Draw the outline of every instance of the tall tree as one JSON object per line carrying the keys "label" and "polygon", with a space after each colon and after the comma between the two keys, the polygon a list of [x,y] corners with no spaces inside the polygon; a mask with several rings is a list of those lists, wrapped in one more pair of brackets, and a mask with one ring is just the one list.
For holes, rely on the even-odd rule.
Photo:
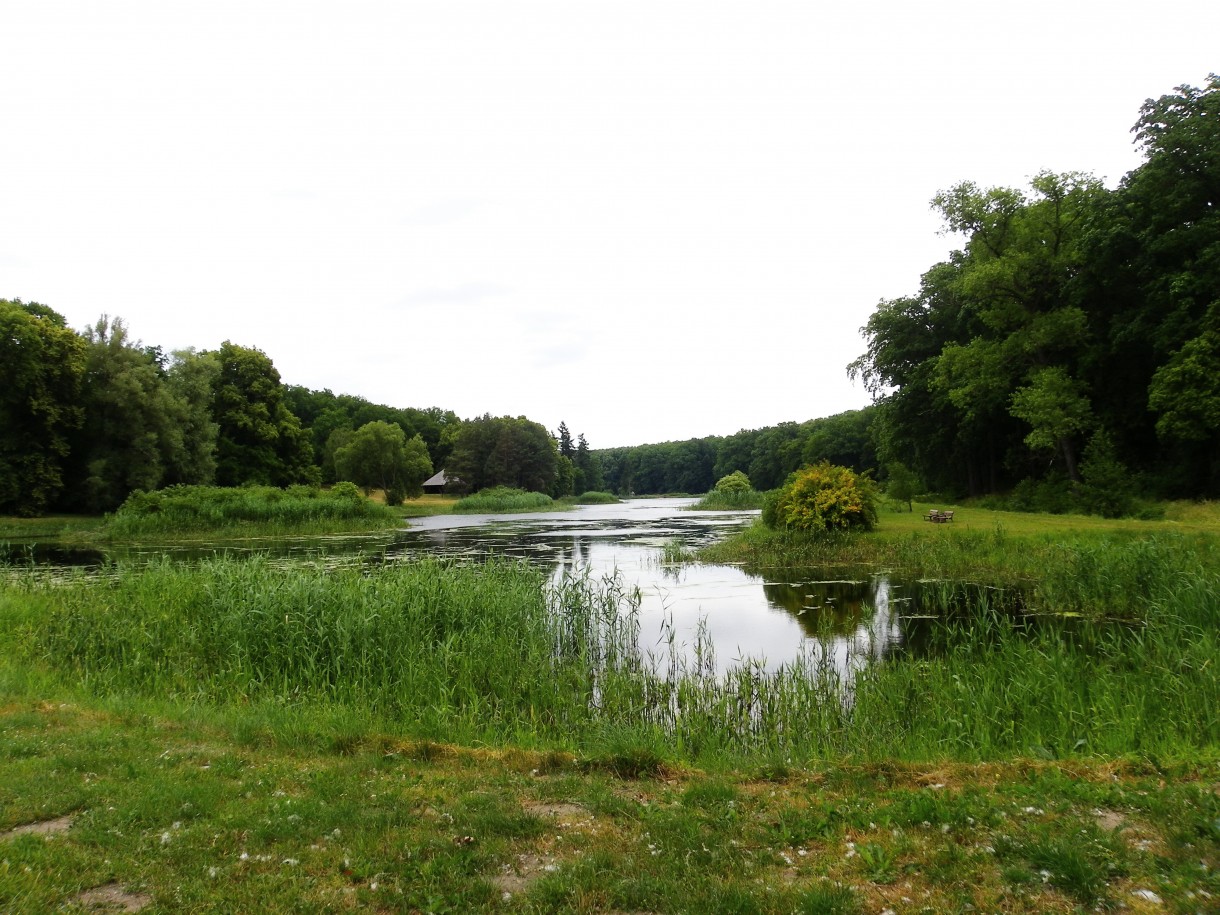
{"label": "tall tree", "polygon": [[555,441],[543,426],[524,417],[494,417],[486,415],[461,424],[454,436],[452,452],[446,469],[473,491],[499,485],[541,492],[551,492],[556,475],[559,455]]}
{"label": "tall tree", "polygon": [[134,489],[153,490],[161,486],[171,467],[184,467],[183,406],[174,396],[158,358],[159,352],[130,339],[124,321],[103,316],[83,334],[88,348],[82,399],[85,409],[85,420],[74,449],[76,503],[95,513],[115,509]]}
{"label": "tall tree", "polygon": [[220,373],[220,363],[215,353],[199,353],[189,348],[172,353],[166,373],[166,382],[172,394],[177,413],[175,423],[181,438],[181,446],[167,468],[166,482],[172,484],[210,484],[215,480],[218,426],[213,417],[213,397],[217,379]]}
{"label": "tall tree", "polygon": [[601,491],[605,485],[603,481],[600,461],[597,456],[593,454],[583,433],[578,436],[576,452],[574,460],[576,468],[576,478],[574,482],[574,488],[577,493],[582,493],[592,491]]}
{"label": "tall tree", "polygon": [[214,418],[219,427],[217,451],[217,482],[224,486],[254,483],[277,485],[313,481],[318,477],[313,461],[311,444],[297,417],[287,407],[279,374],[272,362],[260,349],[242,347],[225,340],[217,354],[220,365],[214,396]]}
{"label": "tall tree", "polygon": [[1212,73],[1205,87],[1178,86],[1174,92],[1145,102],[1133,131],[1148,160],[1124,182],[1127,224],[1136,244],[1132,270],[1124,277],[1141,292],[1142,306],[1133,331],[1153,351],[1156,365],[1147,389],[1149,407],[1156,418],[1156,428],[1177,494],[1220,494],[1220,436],[1208,421],[1220,396],[1220,385],[1210,371],[1216,362],[1220,317],[1220,76]]}
{"label": "tall tree", "polygon": [[561,421],[558,430],[557,439],[559,454],[563,457],[570,459],[574,458],[575,454],[572,438],[569,430],[564,421]]}
{"label": "tall tree", "polygon": [[26,515],[40,514],[59,497],[64,487],[63,470],[70,446],[70,437],[84,419],[80,396],[86,360],[86,342],[68,327],[63,317],[42,304],[0,299],[0,511]]}
{"label": "tall tree", "polygon": [[434,472],[424,441],[418,434],[408,439],[400,426],[380,421],[373,421],[356,430],[347,442],[333,453],[337,476],[362,486],[367,496],[376,487],[384,492],[387,505],[399,505],[405,497],[416,498],[422,493],[422,483]]}

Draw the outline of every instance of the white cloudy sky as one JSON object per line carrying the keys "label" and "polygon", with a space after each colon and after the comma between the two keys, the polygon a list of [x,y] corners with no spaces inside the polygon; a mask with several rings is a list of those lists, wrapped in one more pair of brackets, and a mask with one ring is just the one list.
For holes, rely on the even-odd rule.
{"label": "white cloudy sky", "polygon": [[1128,135],[1142,101],[1220,69],[1220,4],[1156,7],[1148,2],[871,2],[460,2],[232,2],[4,0],[0,15],[0,296],[47,303],[80,329],[103,313],[124,317],[135,337],[166,348],[212,348],[227,339],[268,352],[286,381],[403,406],[441,406],[461,414],[524,414],[554,429],[562,419],[596,448],[724,433],[863,407],[867,395],[847,380],[844,366],[864,349],[858,331],[879,299],[914,292],[920,274],[951,248],[927,201],[960,179],[1013,186],[1040,169],[1091,171],[1112,185],[1139,162]]}

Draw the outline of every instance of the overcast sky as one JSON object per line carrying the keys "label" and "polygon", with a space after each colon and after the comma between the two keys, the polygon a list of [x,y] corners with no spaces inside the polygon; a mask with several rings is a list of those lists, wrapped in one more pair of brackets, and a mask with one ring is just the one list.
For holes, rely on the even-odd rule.
{"label": "overcast sky", "polygon": [[1,0],[0,14],[0,297],[44,302],[81,329],[104,313],[125,319],[133,336],[166,349],[215,347],[226,339],[267,352],[287,382],[391,404],[521,416],[584,433],[594,448],[721,434],[860,408],[869,400],[844,369],[865,347],[858,332],[879,300],[908,294],[957,241],[941,234],[928,200],[957,181],[1020,186],[1039,169],[1090,171],[1112,186],[1140,161],[1129,136],[1141,102],[1220,69],[1220,3],[1158,8],[1149,2],[792,2],[307,2],[73,2]]}

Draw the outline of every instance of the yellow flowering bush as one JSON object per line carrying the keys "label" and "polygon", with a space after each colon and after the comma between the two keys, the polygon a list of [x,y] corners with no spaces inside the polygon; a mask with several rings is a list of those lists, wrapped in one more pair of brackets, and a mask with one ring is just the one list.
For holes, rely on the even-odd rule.
{"label": "yellow flowering bush", "polygon": [[866,474],[856,474],[852,469],[823,462],[800,469],[792,474],[781,489],[773,494],[764,510],[764,522],[774,527],[814,532],[855,529],[872,530],[877,521],[875,482]]}

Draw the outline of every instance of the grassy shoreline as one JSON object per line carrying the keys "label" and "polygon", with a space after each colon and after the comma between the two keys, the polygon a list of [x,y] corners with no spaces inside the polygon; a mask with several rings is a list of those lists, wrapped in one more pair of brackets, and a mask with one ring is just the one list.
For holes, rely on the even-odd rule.
{"label": "grassy shoreline", "polygon": [[[905,575],[977,581],[995,585],[1043,582],[1073,574],[1097,576],[1105,570],[1084,568],[1091,556],[1096,565],[1117,564],[1113,573],[1122,579],[1127,562],[1147,543],[1169,544],[1166,548],[1180,553],[1188,568],[1220,568],[1220,506],[1180,507],[1181,520],[1147,521],[1101,519],[1094,516],[1038,515],[971,508],[956,508],[954,522],[935,525],[924,520],[925,512],[944,505],[916,504],[913,512],[883,512],[878,529],[867,534],[847,533],[820,536],[769,529],[759,522],[698,553],[701,561],[739,565],[761,574],[775,568],[868,567],[900,571]],[[1134,599],[1143,584],[1135,584],[1131,595]]]}
{"label": "grassy shoreline", "polygon": [[87,905],[86,891],[103,886],[162,911],[337,910],[359,905],[392,911],[907,912],[1071,912],[1127,906],[1131,911],[1211,911],[1220,899],[1220,581],[1214,521],[1206,509],[1189,520],[1132,523],[966,510],[949,526],[886,513],[876,535],[816,541],[751,529],[711,551],[757,565],[858,564],[1031,586],[1049,608],[1127,620],[1072,636],[1054,628],[1020,632],[986,594],[943,583],[943,651],[871,667],[850,686],[815,657],[770,674],[744,664],[715,682],[693,666],[675,667],[676,681],[648,674],[632,650],[631,595],[607,582],[573,581],[548,596],[539,573],[524,566],[423,563],[373,570],[282,569],[254,559],[116,568],[105,581],[9,576],[0,594],[0,910],[39,912]]}

